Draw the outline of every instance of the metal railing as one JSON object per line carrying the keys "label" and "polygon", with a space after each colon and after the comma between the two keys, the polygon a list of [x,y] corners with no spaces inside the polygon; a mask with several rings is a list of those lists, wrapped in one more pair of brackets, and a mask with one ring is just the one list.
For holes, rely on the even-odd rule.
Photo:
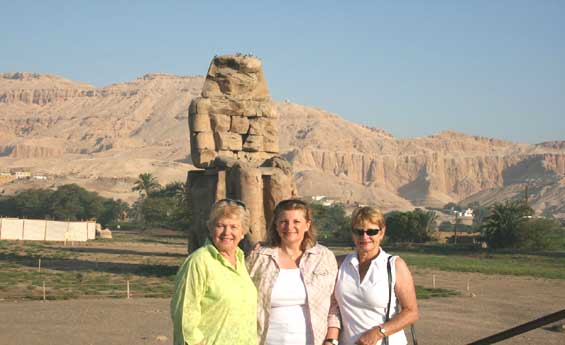
{"label": "metal railing", "polygon": [[529,331],[563,319],[565,318],[565,309],[556,312],[531,321],[506,330],[468,344],[466,345],[484,345],[493,344]]}

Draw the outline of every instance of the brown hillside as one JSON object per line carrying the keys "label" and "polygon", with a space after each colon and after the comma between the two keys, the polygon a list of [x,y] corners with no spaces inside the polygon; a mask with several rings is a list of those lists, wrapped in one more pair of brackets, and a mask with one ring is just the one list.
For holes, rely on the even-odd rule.
{"label": "brown hillside", "polygon": [[[0,77],[0,170],[26,168],[37,174],[48,174],[51,178],[46,182],[16,182],[0,186],[7,193],[32,186],[47,186],[75,182],[106,195],[133,201],[137,196],[129,190],[138,173],[150,172],[156,175],[162,184],[186,178],[186,171],[194,168],[189,162],[188,124],[188,106],[192,98],[200,95],[204,78],[149,74],[132,81],[99,88],[55,76],[26,73],[2,73]],[[450,201],[478,202],[492,202],[521,195],[525,183],[531,184],[532,204],[539,210],[564,215],[565,141],[547,142],[536,145],[518,144],[495,139],[471,136],[455,132],[443,132],[437,135],[410,139],[398,139],[383,130],[355,124],[320,109],[284,102],[277,104],[280,120],[280,149],[293,163],[300,192],[304,195],[327,195],[351,202],[374,203],[386,209],[408,209],[414,206],[440,206]]]}

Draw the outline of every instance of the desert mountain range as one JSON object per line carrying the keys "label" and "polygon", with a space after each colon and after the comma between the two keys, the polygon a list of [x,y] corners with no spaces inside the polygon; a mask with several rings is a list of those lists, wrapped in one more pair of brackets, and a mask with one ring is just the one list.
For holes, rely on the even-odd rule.
{"label": "desert mountain range", "polygon": [[[47,181],[23,180],[0,185],[0,192],[9,194],[25,188],[41,187],[46,188],[67,183],[77,183],[104,196],[119,198],[131,202],[138,198],[131,188],[139,173],[150,172],[163,184],[186,179],[187,171],[196,168],[191,164],[188,134],[188,107],[192,99],[200,94],[205,77],[148,74],[129,82],[113,84],[102,88],[52,75],[25,73],[0,73],[0,172],[24,168],[36,175],[48,175]],[[286,102],[274,102],[280,117],[279,126],[280,150],[293,166],[300,195],[326,195],[343,201],[375,204],[385,210],[442,206],[451,201],[465,204],[475,201],[486,205],[509,198],[523,197],[526,183],[528,187],[530,204],[537,212],[565,217],[565,141],[548,142],[532,145],[474,136],[449,131],[430,136],[407,139],[396,138],[384,130],[355,124],[325,110]]]}

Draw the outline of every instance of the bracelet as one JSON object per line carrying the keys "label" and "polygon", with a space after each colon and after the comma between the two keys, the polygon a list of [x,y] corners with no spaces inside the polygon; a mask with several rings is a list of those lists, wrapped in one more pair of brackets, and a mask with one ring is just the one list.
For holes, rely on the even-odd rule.
{"label": "bracelet", "polygon": [[327,343],[326,342],[331,344],[332,345],[338,345],[339,343],[338,339],[332,338],[328,338],[326,339],[325,339],[323,343]]}

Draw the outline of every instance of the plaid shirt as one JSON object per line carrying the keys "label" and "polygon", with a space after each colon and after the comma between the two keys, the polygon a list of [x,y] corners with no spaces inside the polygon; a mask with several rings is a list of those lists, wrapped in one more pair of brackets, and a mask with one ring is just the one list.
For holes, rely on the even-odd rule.
{"label": "plaid shirt", "polygon": [[[339,327],[339,321],[335,315],[336,311],[330,312],[330,301],[333,293],[337,271],[337,263],[334,255],[327,247],[317,244],[305,251],[300,261],[299,268],[306,288],[307,298],[309,329],[314,340],[314,345],[322,345],[326,335],[328,327]],[[246,260],[249,273],[258,291],[257,318],[259,345],[265,344],[268,329],[271,306],[271,298],[272,290],[280,270],[278,263],[278,248],[263,247],[252,253]]]}

